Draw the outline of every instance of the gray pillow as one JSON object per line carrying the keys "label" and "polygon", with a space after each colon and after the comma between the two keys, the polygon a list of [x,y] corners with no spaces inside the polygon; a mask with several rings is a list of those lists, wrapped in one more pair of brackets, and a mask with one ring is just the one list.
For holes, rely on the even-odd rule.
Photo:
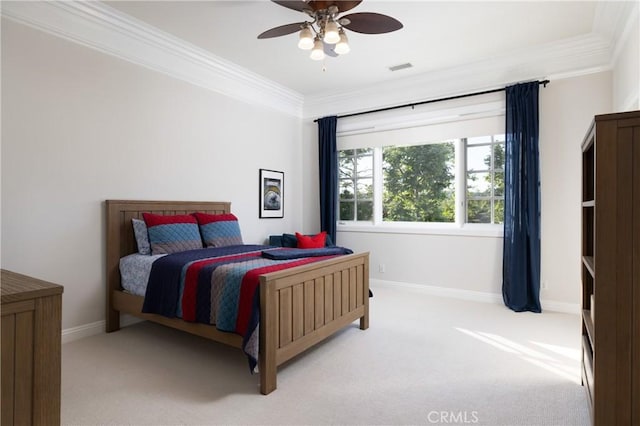
{"label": "gray pillow", "polygon": [[149,238],[146,224],[144,220],[138,219],[133,218],[132,221],[134,233],[138,249],[138,253],[145,255],[150,255],[151,253]]}

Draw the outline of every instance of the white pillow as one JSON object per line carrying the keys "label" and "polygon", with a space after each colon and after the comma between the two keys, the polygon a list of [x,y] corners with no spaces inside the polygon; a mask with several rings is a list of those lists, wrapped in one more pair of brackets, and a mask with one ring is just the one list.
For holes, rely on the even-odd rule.
{"label": "white pillow", "polygon": [[132,218],[132,223],[139,254],[150,255],[151,253],[150,245],[147,227],[144,220]]}

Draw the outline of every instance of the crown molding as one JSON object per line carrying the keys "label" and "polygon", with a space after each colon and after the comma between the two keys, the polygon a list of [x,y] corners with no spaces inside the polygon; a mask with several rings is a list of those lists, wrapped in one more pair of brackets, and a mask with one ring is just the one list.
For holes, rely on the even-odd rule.
{"label": "crown molding", "polygon": [[269,108],[301,118],[304,98],[301,94],[221,58],[108,6],[104,3],[92,1],[23,1],[1,2],[2,16],[14,21],[153,70],[244,102]]}
{"label": "crown molding", "polygon": [[[616,63],[622,50],[629,39],[634,36],[637,38],[640,24],[640,2],[634,2],[632,3],[625,3],[625,8],[621,13],[618,20],[615,24],[617,30],[614,34],[613,41],[614,46],[611,61],[612,65]],[[635,26],[636,33],[633,32]]]}
{"label": "crown molding", "polygon": [[634,19],[638,21],[638,1],[599,1],[596,6],[592,30],[594,33],[599,34],[608,39],[614,44],[626,38],[625,34],[633,24]]}
{"label": "crown molding", "polygon": [[466,92],[492,89],[519,82],[543,78],[552,75],[567,75],[585,70],[594,72],[611,68],[611,41],[597,34],[586,35],[512,52],[508,54],[451,68],[438,70],[353,91],[305,96],[304,119],[314,118],[329,114],[343,114],[443,97],[451,96]]}
{"label": "crown molding", "polygon": [[305,96],[304,119],[311,119],[330,114],[343,114],[455,95],[471,91],[487,90],[523,81],[545,78],[561,79],[600,72],[612,69],[627,39],[633,36],[633,27],[638,23],[640,6],[638,1],[601,1],[597,4],[591,33],[530,48],[472,63],[379,84],[375,87],[340,93],[336,92]]}
{"label": "crown molding", "polygon": [[160,30],[100,2],[92,1],[11,1],[0,3],[2,16],[20,23],[71,41],[247,103],[273,109],[296,117],[313,118],[329,114],[342,114],[453,95],[471,91],[491,89],[518,82],[547,77],[572,76],[604,71],[612,68],[627,39],[631,37],[639,15],[638,2],[617,2],[599,1],[596,7],[592,32],[586,35],[567,39],[460,66],[435,71],[346,92],[336,92],[305,96]]}

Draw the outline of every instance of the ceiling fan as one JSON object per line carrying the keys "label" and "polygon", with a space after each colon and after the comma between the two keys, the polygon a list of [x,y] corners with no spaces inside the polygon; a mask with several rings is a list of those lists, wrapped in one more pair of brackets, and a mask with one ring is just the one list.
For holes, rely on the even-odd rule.
{"label": "ceiling fan", "polygon": [[314,20],[288,24],[276,27],[263,32],[256,38],[263,39],[277,37],[300,31],[298,47],[304,50],[311,50],[311,58],[315,60],[322,60],[326,54],[333,57],[350,52],[348,40],[344,31],[345,29],[364,34],[379,34],[391,32],[401,29],[403,26],[401,22],[389,16],[377,13],[364,12],[338,16],[342,13],[351,10],[360,4],[362,0],[321,1],[317,0],[298,0],[280,1],[272,0],[274,3],[293,10],[305,13]]}

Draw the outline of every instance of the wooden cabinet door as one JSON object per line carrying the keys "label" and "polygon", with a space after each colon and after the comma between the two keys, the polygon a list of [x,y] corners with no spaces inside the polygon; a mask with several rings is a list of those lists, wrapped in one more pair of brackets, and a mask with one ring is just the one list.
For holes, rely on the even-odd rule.
{"label": "wooden cabinet door", "polygon": [[635,425],[640,424],[640,118],[639,121],[633,128],[633,144],[632,148],[633,166],[633,210],[632,235],[634,236],[633,245],[633,273],[632,298],[633,302],[632,333],[633,338],[632,345],[632,383],[631,394],[632,406],[631,423]]}

